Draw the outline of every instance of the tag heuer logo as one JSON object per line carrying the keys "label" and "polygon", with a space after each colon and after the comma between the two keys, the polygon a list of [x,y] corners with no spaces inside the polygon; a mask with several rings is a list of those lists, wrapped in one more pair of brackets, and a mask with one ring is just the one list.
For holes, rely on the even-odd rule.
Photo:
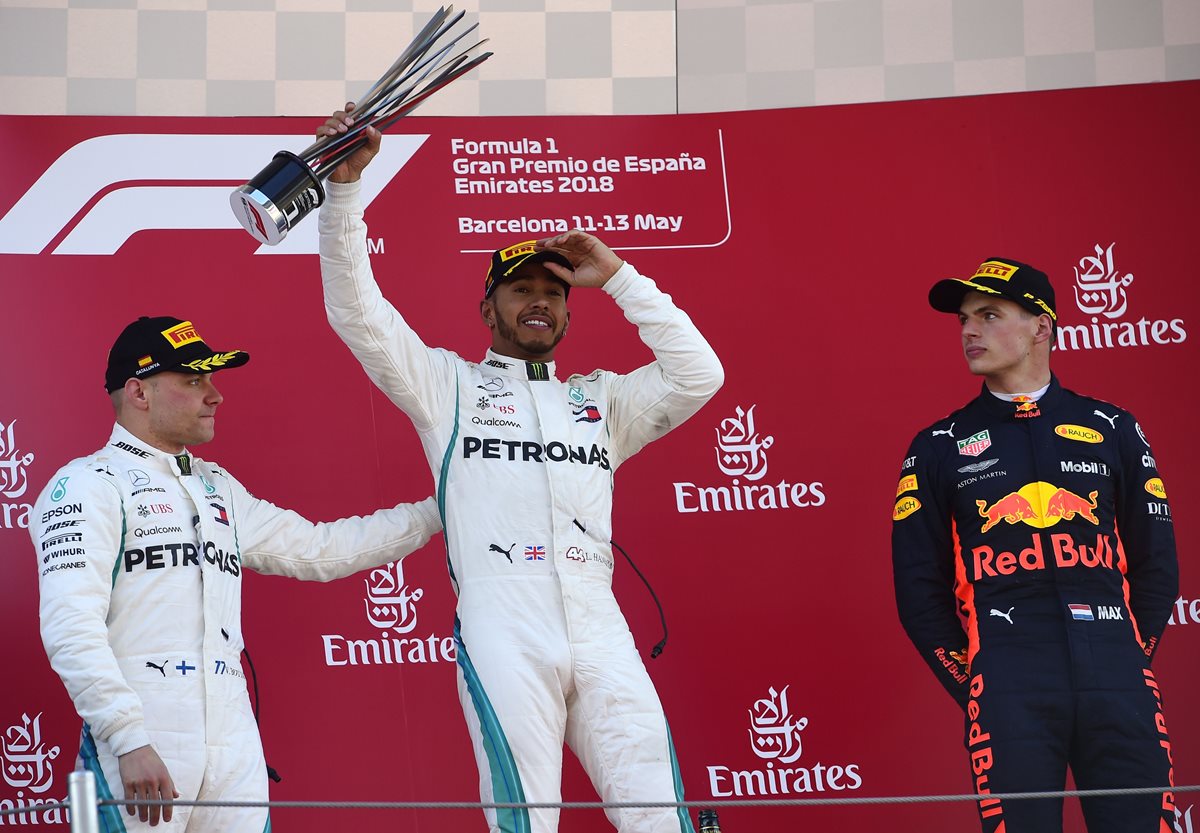
{"label": "tag heuer logo", "polygon": [[991,446],[990,434],[987,429],[956,442],[960,455],[976,457]]}

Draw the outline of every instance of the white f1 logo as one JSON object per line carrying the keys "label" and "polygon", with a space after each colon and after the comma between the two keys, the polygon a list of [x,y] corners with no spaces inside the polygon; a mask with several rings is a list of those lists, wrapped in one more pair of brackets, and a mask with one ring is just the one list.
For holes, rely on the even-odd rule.
{"label": "white f1 logo", "polygon": [[[149,229],[231,229],[246,234],[229,208],[229,191],[248,180],[281,149],[306,147],[313,139],[298,135],[116,134],[87,139],[65,151],[0,220],[0,254],[39,254],[98,193],[105,192],[53,250],[54,254],[112,255],[136,232]],[[368,206],[428,138],[428,134],[408,135],[391,135],[361,180],[363,203]],[[317,254],[316,218],[290,232],[284,241],[275,247],[261,246],[255,254]],[[121,187],[125,182],[157,181],[171,184]]]}

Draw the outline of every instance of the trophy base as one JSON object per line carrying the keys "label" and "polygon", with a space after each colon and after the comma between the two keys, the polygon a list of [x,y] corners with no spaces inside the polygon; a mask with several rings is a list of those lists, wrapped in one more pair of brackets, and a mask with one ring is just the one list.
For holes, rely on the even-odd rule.
{"label": "trophy base", "polygon": [[240,224],[257,240],[268,245],[275,245],[282,241],[291,227],[324,202],[325,194],[320,180],[300,157],[288,151],[280,151],[261,172],[230,194],[231,207]]}

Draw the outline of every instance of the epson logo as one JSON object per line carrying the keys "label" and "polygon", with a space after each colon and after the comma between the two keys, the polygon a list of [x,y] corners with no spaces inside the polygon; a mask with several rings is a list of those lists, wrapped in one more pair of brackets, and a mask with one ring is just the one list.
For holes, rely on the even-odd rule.
{"label": "epson logo", "polygon": [[1062,472],[1067,473],[1094,474],[1105,476],[1109,476],[1109,470],[1106,464],[1101,462],[1081,461],[1071,461],[1063,460],[1060,464]]}
{"label": "epson logo", "polygon": [[73,503],[53,508],[46,511],[42,514],[41,522],[46,523],[53,518],[66,515],[72,515],[82,512],[82,503]]}
{"label": "epson logo", "polygon": [[[39,254],[66,229],[67,233],[51,254],[113,255],[135,233],[144,230],[230,229],[245,233],[229,206],[229,192],[283,148],[301,149],[312,143],[311,135],[114,134],[87,139],[66,150],[0,220],[0,254]],[[428,134],[409,135],[393,134],[362,178],[362,203],[369,205],[428,138]],[[298,225],[278,246],[259,246],[255,254],[317,254],[316,222]],[[72,224],[76,216],[95,199],[95,203]],[[162,184],[125,185],[131,182]]]}

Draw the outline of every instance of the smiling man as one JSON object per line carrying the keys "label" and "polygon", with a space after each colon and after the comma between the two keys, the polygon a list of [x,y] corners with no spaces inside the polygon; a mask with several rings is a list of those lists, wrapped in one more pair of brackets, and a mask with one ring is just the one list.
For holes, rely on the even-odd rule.
{"label": "smiling man", "polygon": [[[383,297],[371,273],[357,179],[379,147],[379,133],[368,129],[370,142],[331,176],[320,218],[321,262],[328,319],[374,381],[414,422],[436,480],[457,604],[459,695],[475,751],[484,802],[559,802],[564,739],[580,759],[602,798],[609,802],[667,802],[682,799],[681,783],[663,710],[612,592],[611,508],[614,472],[626,459],[694,414],[721,386],[724,374],[717,357],[689,319],[655,285],[593,236],[576,231],[495,251],[491,258],[478,311],[491,334],[491,348],[478,363],[426,345]],[[627,375],[602,370],[560,378],[553,357],[569,325],[568,292],[597,288],[615,300],[656,359]],[[609,809],[609,820],[624,833],[691,831],[691,822],[683,809]],[[502,809],[485,811],[491,831],[549,833],[557,829],[558,810]],[[344,131],[350,119],[341,111],[322,126],[318,136]]]}
{"label": "smiling man", "polygon": [[[1063,790],[1069,766],[1078,789],[1159,788],[1172,784],[1170,749],[1159,689],[1149,665],[1178,594],[1178,569],[1170,509],[1146,436],[1129,411],[1064,389],[1049,368],[1057,318],[1054,291],[1046,274],[1020,261],[992,257],[969,278],[941,280],[928,293],[933,309],[957,315],[967,368],[984,381],[981,393],[969,404],[918,433],[904,459],[893,515],[893,558],[895,589],[901,622],[924,660],[966,713],[965,732],[974,787],[979,794]],[[1090,833],[1159,833],[1174,828],[1172,793],[1082,798],[1083,810]],[[985,832],[1062,831],[1062,799],[1002,801],[988,798],[978,804]]]}
{"label": "smiling man", "polygon": [[[215,385],[215,373],[248,363],[246,351],[212,351],[191,322],[169,317],[141,317],[123,330],[110,350],[105,382],[117,420],[105,447],[60,469],[39,496],[30,526],[39,572],[41,634],[47,654],[84,721],[78,765],[94,771],[101,799],[263,802],[268,798],[267,768],[242,669],[241,570],[326,581],[398,559],[424,545],[440,526],[433,499],[378,511],[367,517],[315,524],[250,494],[227,470],[194,456],[188,448],[212,440],[222,396]],[[160,825],[175,831],[259,831],[271,829],[266,807],[129,807],[127,820],[110,804],[100,814],[101,831],[139,830]]]}

